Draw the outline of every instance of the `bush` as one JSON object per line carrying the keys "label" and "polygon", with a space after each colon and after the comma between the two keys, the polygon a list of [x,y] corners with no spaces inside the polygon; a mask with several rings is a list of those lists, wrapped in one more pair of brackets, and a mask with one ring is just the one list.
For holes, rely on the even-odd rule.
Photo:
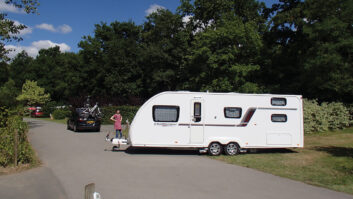
{"label": "bush", "polygon": [[120,110],[120,114],[122,115],[123,119],[122,123],[125,123],[128,118],[130,125],[135,115],[139,108],[138,106],[105,106],[107,107],[102,107],[101,110],[103,114],[103,116],[102,120],[103,124],[113,124],[113,121],[110,120],[110,117],[116,113],[116,110]]}
{"label": "bush", "polygon": [[2,128],[6,127],[7,122],[9,115],[9,111],[8,109],[4,107],[0,107],[0,128]]}
{"label": "bush", "polygon": [[320,105],[316,100],[310,100],[304,99],[304,132],[307,133],[323,132],[329,130],[333,130],[342,129],[349,126],[351,121],[350,118],[349,109],[342,104],[343,103],[335,102],[330,103],[324,102]]}
{"label": "bush", "polygon": [[16,129],[18,132],[18,156],[17,163],[21,163],[24,164],[29,163],[33,163],[35,159],[34,158],[34,152],[31,146],[28,141],[27,135],[28,129],[27,123],[23,122],[21,117],[17,115],[9,115],[6,120],[6,125],[0,129],[0,165],[4,167],[11,165],[14,161],[14,144],[15,138],[14,133]]}
{"label": "bush", "polygon": [[58,120],[65,119],[65,118],[70,116],[71,112],[67,109],[57,109],[53,111],[52,115],[54,119]]}
{"label": "bush", "polygon": [[49,117],[51,113],[53,113],[57,104],[55,101],[51,101],[47,103],[42,107],[43,115],[45,117]]}

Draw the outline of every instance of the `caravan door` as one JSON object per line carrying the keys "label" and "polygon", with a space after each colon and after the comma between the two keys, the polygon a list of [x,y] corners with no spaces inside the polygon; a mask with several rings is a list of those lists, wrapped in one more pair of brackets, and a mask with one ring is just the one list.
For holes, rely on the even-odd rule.
{"label": "caravan door", "polygon": [[204,139],[204,114],[205,116],[203,102],[202,98],[194,98],[195,99],[192,99],[190,105],[191,103],[190,109],[191,107],[190,128],[190,143],[193,144],[199,144],[203,143]]}

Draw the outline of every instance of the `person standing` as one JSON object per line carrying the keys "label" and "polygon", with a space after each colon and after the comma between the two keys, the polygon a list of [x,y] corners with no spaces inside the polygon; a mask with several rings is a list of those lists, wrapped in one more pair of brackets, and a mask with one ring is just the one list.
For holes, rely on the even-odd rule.
{"label": "person standing", "polygon": [[122,116],[120,115],[120,111],[118,110],[117,109],[116,114],[113,115],[110,119],[115,122],[114,124],[114,128],[116,132],[116,138],[120,139],[121,137],[122,139],[122,124],[121,126]]}

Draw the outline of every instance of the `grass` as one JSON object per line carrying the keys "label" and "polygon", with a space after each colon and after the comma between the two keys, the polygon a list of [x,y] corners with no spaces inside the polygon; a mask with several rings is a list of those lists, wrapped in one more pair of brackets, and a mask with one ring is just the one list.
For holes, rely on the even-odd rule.
{"label": "grass", "polygon": [[301,181],[306,183],[348,193],[353,195],[353,128],[349,128],[344,130],[332,132],[321,133],[309,135],[305,135],[305,146],[301,149],[283,149],[261,150],[256,153],[248,153],[236,156],[226,156],[224,155],[212,158],[224,161],[230,163],[259,170],[279,176]]}

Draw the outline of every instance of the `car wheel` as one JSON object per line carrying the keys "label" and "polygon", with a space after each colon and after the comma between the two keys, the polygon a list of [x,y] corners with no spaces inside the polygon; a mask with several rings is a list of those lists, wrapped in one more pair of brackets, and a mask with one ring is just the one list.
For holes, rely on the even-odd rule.
{"label": "car wheel", "polygon": [[217,156],[221,154],[222,152],[222,148],[221,144],[217,142],[214,142],[210,144],[208,148],[208,151],[209,155],[213,156]]}
{"label": "car wheel", "polygon": [[100,132],[100,128],[99,126],[96,130],[96,132]]}
{"label": "car wheel", "polygon": [[234,142],[230,142],[232,143],[228,143],[224,148],[224,151],[226,155],[230,155],[231,156],[239,154],[239,149],[240,151],[238,144]]}

